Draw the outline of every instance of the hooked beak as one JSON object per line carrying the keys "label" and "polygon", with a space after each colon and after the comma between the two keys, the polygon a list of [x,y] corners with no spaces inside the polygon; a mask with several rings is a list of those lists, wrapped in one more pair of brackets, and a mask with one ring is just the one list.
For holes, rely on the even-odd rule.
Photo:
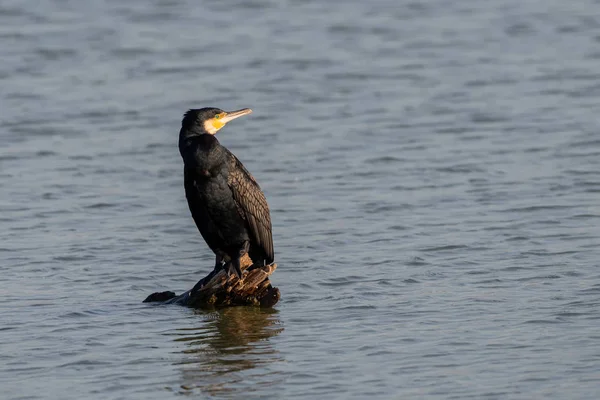
{"label": "hooked beak", "polygon": [[248,108],[244,108],[236,111],[226,112],[225,116],[221,118],[221,122],[225,123],[224,124],[242,116],[252,113],[252,110]]}

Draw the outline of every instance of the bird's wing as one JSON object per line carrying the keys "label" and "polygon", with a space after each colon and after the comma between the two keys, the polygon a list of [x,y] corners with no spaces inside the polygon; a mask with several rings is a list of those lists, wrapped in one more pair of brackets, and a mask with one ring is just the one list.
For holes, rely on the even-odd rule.
{"label": "bird's wing", "polygon": [[254,240],[258,247],[262,249],[265,255],[267,263],[273,262],[274,258],[274,251],[272,235],[272,228],[268,204],[264,195],[260,187],[252,175],[234,155],[230,153],[231,157],[230,169],[228,177],[228,184],[233,194],[236,204],[241,215],[247,222],[251,236]]}

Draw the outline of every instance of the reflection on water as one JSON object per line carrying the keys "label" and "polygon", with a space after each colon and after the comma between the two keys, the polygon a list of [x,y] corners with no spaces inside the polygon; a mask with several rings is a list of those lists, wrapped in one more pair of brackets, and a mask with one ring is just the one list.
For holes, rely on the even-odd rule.
{"label": "reflection on water", "polygon": [[247,394],[275,384],[282,380],[273,364],[284,360],[272,344],[269,339],[283,331],[283,327],[277,316],[278,312],[272,309],[267,310],[245,307],[234,307],[211,312],[197,311],[202,320],[197,327],[177,329],[175,333],[177,342],[186,342],[181,362],[182,381],[181,388],[185,391],[201,391],[211,395],[237,392]]}

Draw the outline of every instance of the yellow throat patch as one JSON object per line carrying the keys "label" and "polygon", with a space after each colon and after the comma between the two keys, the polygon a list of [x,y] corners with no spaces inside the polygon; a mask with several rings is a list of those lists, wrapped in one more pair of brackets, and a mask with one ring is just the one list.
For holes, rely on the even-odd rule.
{"label": "yellow throat patch", "polygon": [[207,132],[211,134],[214,134],[223,127],[226,123],[221,121],[221,120],[216,118],[212,118],[204,122],[204,127]]}

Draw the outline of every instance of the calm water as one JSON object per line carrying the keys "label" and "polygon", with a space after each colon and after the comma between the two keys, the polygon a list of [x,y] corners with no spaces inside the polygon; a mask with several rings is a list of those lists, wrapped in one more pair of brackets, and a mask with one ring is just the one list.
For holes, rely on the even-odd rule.
{"label": "calm water", "polygon": [[[3,399],[163,399],[185,394],[200,398],[479,399],[597,399],[600,391],[600,2],[591,0],[405,1],[240,0],[236,1],[45,1],[0,3],[0,288],[0,385]],[[177,138],[181,116],[188,107],[254,108],[254,115],[231,123],[218,136],[257,177],[271,205],[278,268],[272,279],[283,295],[274,310],[238,308],[209,312],[140,303],[150,293],[161,290],[185,291],[212,268],[213,258],[197,231],[185,203]]]}

